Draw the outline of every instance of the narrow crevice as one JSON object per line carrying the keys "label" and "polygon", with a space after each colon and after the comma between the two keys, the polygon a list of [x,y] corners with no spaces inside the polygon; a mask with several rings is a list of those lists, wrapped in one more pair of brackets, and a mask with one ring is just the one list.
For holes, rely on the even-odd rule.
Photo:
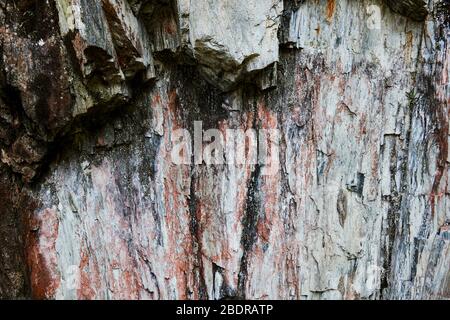
{"label": "narrow crevice", "polygon": [[259,198],[258,189],[261,168],[259,164],[257,164],[253,172],[252,172],[248,189],[245,214],[242,222],[243,228],[242,232],[241,243],[243,250],[238,278],[238,296],[245,300],[246,297],[246,286],[248,274],[248,259],[252,249],[257,240],[257,225],[259,214],[261,200]]}
{"label": "narrow crevice", "polygon": [[193,270],[195,278],[194,278],[197,283],[195,283],[195,287],[198,293],[198,299],[202,300],[206,300],[209,298],[205,281],[204,266],[203,267],[202,251],[201,232],[199,224],[199,218],[197,214],[198,206],[198,200],[196,195],[195,186],[196,179],[195,170],[195,165],[191,165],[191,175],[190,190],[188,202],[189,209],[190,219],[189,227],[192,239],[192,243],[194,262],[194,270]]}

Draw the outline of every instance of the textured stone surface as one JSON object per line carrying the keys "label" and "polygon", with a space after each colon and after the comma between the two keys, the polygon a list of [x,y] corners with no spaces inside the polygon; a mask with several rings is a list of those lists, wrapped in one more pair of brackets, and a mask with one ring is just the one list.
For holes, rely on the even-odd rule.
{"label": "textured stone surface", "polygon": [[[281,299],[450,299],[450,215],[448,183],[449,165],[449,7],[447,0],[433,0],[422,10],[422,1],[328,1],[266,0],[262,1],[108,0],[60,0],[56,1],[10,1],[0,5],[0,117],[1,170],[0,199],[7,205],[0,209],[0,296],[51,299],[218,299],[224,298]],[[187,128],[193,133],[194,121],[202,120],[204,129],[280,129],[280,173],[264,176],[264,164],[224,165],[175,165],[170,158],[174,129]]]}
{"label": "textured stone surface", "polygon": [[392,10],[399,13],[409,17],[412,19],[419,21],[423,21],[426,17],[428,13],[427,6],[427,2],[423,0],[386,0],[386,2]]}
{"label": "textured stone surface", "polygon": [[201,71],[214,83],[218,84],[221,88],[228,89],[243,72],[250,72],[263,69],[278,61],[278,43],[277,34],[280,16],[282,12],[283,4],[282,0],[251,0],[243,2],[238,0],[217,1],[213,0],[201,0],[197,1],[177,0],[180,23],[180,29],[182,33],[182,45],[187,46],[196,60],[201,66]]}

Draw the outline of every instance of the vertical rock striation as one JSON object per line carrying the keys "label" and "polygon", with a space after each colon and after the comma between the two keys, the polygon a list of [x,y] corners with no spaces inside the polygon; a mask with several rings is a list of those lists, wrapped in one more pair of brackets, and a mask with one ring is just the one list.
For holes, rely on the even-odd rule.
{"label": "vertical rock striation", "polygon": [[[0,4],[0,199],[5,204],[0,211],[0,297],[32,297],[42,299],[450,299],[449,115],[450,11],[449,1],[327,0],[190,1],[182,0],[55,0],[51,1],[13,0]],[[245,149],[245,135],[232,140],[229,129],[279,130],[278,152],[280,163],[276,174],[267,174],[268,163],[231,164],[232,155],[227,148],[222,162],[210,166],[205,163],[175,164],[172,155],[178,129],[187,128],[193,137],[199,120],[205,131],[212,128],[223,134],[227,146],[243,147],[250,157],[259,158],[261,150]]]}

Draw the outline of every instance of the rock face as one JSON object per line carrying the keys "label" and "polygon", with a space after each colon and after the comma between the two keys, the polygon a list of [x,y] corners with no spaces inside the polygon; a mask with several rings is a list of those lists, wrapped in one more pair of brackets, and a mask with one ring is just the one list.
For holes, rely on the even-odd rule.
{"label": "rock face", "polygon": [[387,3],[392,10],[396,12],[404,15],[409,17],[414,20],[419,21],[423,21],[426,17],[428,13],[426,1],[422,0],[403,0],[399,1],[391,0],[386,0]]}
{"label": "rock face", "polygon": [[214,0],[203,0],[197,1],[179,0],[178,3],[179,24],[181,28],[182,45],[185,46],[200,66],[200,70],[212,83],[217,84],[222,90],[228,90],[243,73],[249,73],[257,70],[261,70],[278,61],[278,44],[277,33],[283,6],[282,0],[251,0],[243,2],[238,0],[228,0],[218,2]]}
{"label": "rock face", "polygon": [[[0,297],[32,297],[42,299],[450,299],[449,105],[450,99],[450,6],[447,0],[382,1],[216,0],[57,0],[49,1],[17,0],[0,4],[0,201]],[[201,120],[204,136],[223,137],[224,153],[214,164],[185,157],[184,165],[174,162],[173,153],[179,129],[185,128],[194,139]],[[263,149],[245,148],[252,136],[233,139],[230,129],[279,133],[267,153],[279,159],[278,167],[262,161],[234,162],[233,148],[259,160]],[[262,136],[254,135],[258,146],[264,145]]]}

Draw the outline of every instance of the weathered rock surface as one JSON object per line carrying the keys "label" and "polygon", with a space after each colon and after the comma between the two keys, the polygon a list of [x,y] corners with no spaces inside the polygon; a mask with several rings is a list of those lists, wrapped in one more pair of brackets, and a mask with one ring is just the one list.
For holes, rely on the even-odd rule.
{"label": "weathered rock surface", "polygon": [[398,13],[402,14],[411,18],[417,21],[423,21],[426,17],[428,13],[427,6],[427,2],[423,0],[402,0],[398,1],[394,0],[386,0],[386,2],[392,10]]}
{"label": "weathered rock surface", "polygon": [[253,0],[244,2],[236,0],[217,1],[209,0],[190,1],[186,0],[162,0],[157,1],[133,1],[134,11],[146,21],[153,38],[154,51],[168,50],[174,52],[181,52],[192,59],[207,80],[217,86],[224,91],[234,88],[237,82],[247,75],[269,68],[273,68],[278,59],[279,48],[277,34],[284,2],[280,0]]}
{"label": "weathered rock surface", "polygon": [[[450,299],[449,109],[450,95],[449,5],[447,0],[420,1],[282,0],[237,1],[135,0],[68,0],[46,1],[15,0],[0,4],[0,133],[1,159],[0,200],[5,204],[0,211],[0,297],[31,297],[46,299],[220,299],[224,298],[277,299]],[[279,142],[280,172],[265,176],[265,164],[175,165],[170,157],[175,129],[188,128],[193,134],[194,121],[203,121],[203,129],[279,129],[282,137]]]}
{"label": "weathered rock surface", "polygon": [[283,4],[282,0],[251,0],[243,2],[238,0],[228,0],[218,2],[214,0],[203,0],[197,1],[179,0],[177,3],[182,41],[182,45],[187,47],[200,66],[200,70],[214,83],[226,90],[245,72],[251,72],[264,69],[278,61],[278,42],[277,35],[280,17],[282,12]]}

